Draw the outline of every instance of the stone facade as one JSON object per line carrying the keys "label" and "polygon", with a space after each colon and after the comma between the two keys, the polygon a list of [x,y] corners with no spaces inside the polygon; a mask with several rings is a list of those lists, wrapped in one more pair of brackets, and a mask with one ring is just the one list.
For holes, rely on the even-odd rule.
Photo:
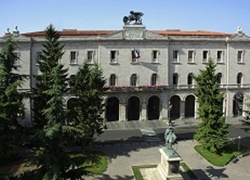
{"label": "stone facade", "polygon": [[[243,33],[242,29],[238,29],[236,33],[232,34],[203,31],[187,31],[173,30],[153,31],[147,30],[144,25],[125,25],[122,30],[116,31],[91,31],[63,30],[59,32],[61,35],[60,41],[64,44],[65,53],[61,61],[69,71],[69,76],[74,75],[82,63],[86,62],[90,64],[97,63],[99,64],[107,81],[107,89],[105,97],[106,109],[104,116],[106,121],[122,121],[137,120],[141,121],[157,119],[162,120],[184,118],[198,118],[196,111],[199,106],[194,95],[195,83],[191,76],[198,74],[200,69],[204,68],[208,59],[211,58],[216,62],[217,66],[218,80],[220,84],[220,90],[225,94],[223,111],[227,117],[242,116],[246,108],[247,98],[250,94],[249,90],[250,86],[250,71],[248,71],[250,63],[250,38]],[[38,59],[38,55],[42,48],[42,44],[44,41],[43,32],[32,32],[34,33],[13,34],[19,48],[18,53],[20,54],[19,71],[31,77],[23,84],[22,89],[28,91],[35,86],[35,80],[32,76],[39,73],[37,63]],[[25,100],[26,108],[26,119],[32,122],[32,103],[29,99]],[[4,43],[4,38],[0,38],[0,49]],[[72,97],[66,96],[66,103]]]}

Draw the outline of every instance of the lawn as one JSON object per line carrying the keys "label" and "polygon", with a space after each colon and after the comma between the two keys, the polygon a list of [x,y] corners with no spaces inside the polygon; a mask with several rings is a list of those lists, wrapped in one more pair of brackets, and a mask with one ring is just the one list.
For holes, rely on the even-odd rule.
{"label": "lawn", "polygon": [[158,166],[156,165],[143,165],[141,166],[132,166],[132,170],[134,175],[135,180],[143,180],[142,173],[141,175],[140,169],[145,168],[155,168]]}
{"label": "lawn", "polygon": [[[100,152],[94,152],[90,151],[85,154],[84,154],[80,152],[71,152],[70,155],[76,157],[80,158],[80,159],[87,155],[88,156],[93,158],[93,160],[97,160],[94,163],[89,161],[86,161],[79,165],[85,167],[88,172],[92,175],[95,175],[104,174],[102,173],[106,171],[108,165],[107,158],[105,154]],[[26,165],[26,161],[17,161],[0,167],[0,180],[3,175],[12,175],[16,176],[19,175],[25,171],[27,171],[35,169],[35,166],[28,166]]]}
{"label": "lawn", "polygon": [[224,152],[220,155],[213,153],[210,152],[202,148],[202,146],[200,145],[195,146],[195,150],[204,158],[213,165],[221,167],[226,165],[233,159],[243,153],[248,149],[242,146],[240,148],[238,152],[238,146],[233,144],[229,144],[228,146],[224,148]]}

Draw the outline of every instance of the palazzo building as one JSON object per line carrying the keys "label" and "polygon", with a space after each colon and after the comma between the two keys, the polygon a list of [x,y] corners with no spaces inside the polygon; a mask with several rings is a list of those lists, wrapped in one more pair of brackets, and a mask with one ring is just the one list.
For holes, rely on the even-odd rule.
{"label": "palazzo building", "polygon": [[[125,24],[121,30],[87,30],[65,29],[59,32],[61,36],[60,41],[64,46],[64,54],[60,62],[68,69],[69,77],[73,78],[80,65],[86,62],[90,65],[94,63],[98,63],[102,70],[105,78],[107,79],[105,99],[105,112],[103,115],[106,122],[113,121],[142,121],[175,119],[184,118],[198,118],[197,111],[199,105],[195,96],[194,92],[196,85],[192,77],[198,74],[200,69],[204,69],[210,57],[217,64],[216,69],[220,91],[224,93],[223,108],[226,117],[230,117],[244,116],[244,112],[250,93],[250,37],[244,34],[243,30],[239,27],[235,34],[205,31],[159,30],[149,30],[141,23],[139,24]],[[16,63],[19,67],[18,71],[31,77],[22,85],[22,90],[28,91],[37,85],[33,76],[39,73],[38,67],[39,55],[42,49],[42,45],[45,41],[44,36],[44,31],[26,33],[22,33],[16,28],[12,33],[8,31],[7,35],[12,34],[18,46],[17,54],[19,58]],[[32,122],[32,102],[29,98],[25,100],[26,110],[25,117],[28,121]],[[70,96],[65,96],[65,102],[69,108],[74,97]],[[0,38],[0,49],[4,44],[4,38]]]}

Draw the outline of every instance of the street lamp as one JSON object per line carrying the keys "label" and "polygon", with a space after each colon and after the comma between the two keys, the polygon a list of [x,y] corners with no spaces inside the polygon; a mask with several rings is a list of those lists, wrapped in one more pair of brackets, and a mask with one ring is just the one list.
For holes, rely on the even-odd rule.
{"label": "street lamp", "polygon": [[240,142],[241,136],[238,136],[238,152],[240,149]]}

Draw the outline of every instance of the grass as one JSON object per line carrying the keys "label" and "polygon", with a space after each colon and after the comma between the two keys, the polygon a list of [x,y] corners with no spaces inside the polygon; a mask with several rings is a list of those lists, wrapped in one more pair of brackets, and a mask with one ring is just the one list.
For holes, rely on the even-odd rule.
{"label": "grass", "polygon": [[[143,180],[143,177],[140,170],[144,168],[157,168],[157,165],[143,165],[139,166],[132,166],[132,170],[134,175],[134,179],[137,180]],[[191,179],[198,179],[197,177],[189,167],[183,162],[179,165],[183,168],[190,178]]]}
{"label": "grass", "polygon": [[[97,152],[89,151],[84,153],[80,152],[70,152],[70,155],[80,160],[82,159],[83,164],[80,164],[80,166],[85,167],[88,172],[92,175],[97,175],[102,174],[106,171],[108,164],[107,158],[105,154],[101,152]],[[0,167],[0,178],[1,180],[1,176],[6,175],[15,175],[15,176],[19,175],[25,171],[35,170],[35,166],[27,166],[25,161],[19,162],[21,161],[16,161],[12,163],[5,166]],[[94,161],[95,162],[88,161],[84,161],[84,160],[86,156],[91,157]]]}
{"label": "grass", "polygon": [[195,150],[204,158],[213,165],[221,167],[226,165],[227,164],[233,159],[239,155],[245,152],[246,152],[247,148],[240,146],[240,150],[238,152],[238,146],[233,144],[231,144],[226,147],[225,146],[224,152],[220,155],[218,155],[214,153],[212,153],[207,150],[203,149],[201,145],[199,145],[195,146]]}
{"label": "grass", "polygon": [[199,179],[197,177],[189,167],[188,167],[183,161],[180,165],[185,171],[188,175],[190,178],[191,179]]}
{"label": "grass", "polygon": [[106,171],[108,164],[107,158],[106,155],[100,152],[97,153],[97,154],[99,161],[98,163],[91,164],[91,166],[90,166],[87,168],[86,168],[90,173],[94,175],[98,175],[102,174]]}
{"label": "grass", "polygon": [[134,175],[135,180],[143,180],[143,177],[140,171],[140,169],[145,168],[155,168],[158,166],[156,165],[143,165],[141,166],[132,166],[132,170]]}

